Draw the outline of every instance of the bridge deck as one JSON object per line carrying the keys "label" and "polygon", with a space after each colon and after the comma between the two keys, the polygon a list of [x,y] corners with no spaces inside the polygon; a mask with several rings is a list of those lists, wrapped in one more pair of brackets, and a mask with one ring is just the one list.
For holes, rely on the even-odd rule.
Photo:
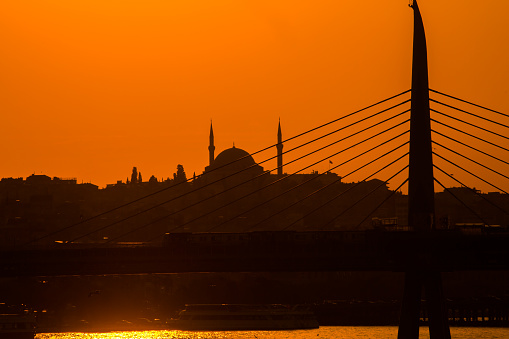
{"label": "bridge deck", "polygon": [[466,235],[454,232],[433,232],[425,235],[409,232],[357,232],[355,237],[343,235],[339,236],[337,231],[333,237],[330,233],[318,239],[305,239],[301,241],[286,238],[272,239],[252,239],[244,241],[216,241],[174,242],[159,246],[120,247],[100,248],[63,248],[9,251],[2,251],[0,258],[0,276],[37,276],[166,273],[201,272],[316,271],[400,271],[431,269],[442,271],[467,270],[509,270],[509,234],[485,235]]}

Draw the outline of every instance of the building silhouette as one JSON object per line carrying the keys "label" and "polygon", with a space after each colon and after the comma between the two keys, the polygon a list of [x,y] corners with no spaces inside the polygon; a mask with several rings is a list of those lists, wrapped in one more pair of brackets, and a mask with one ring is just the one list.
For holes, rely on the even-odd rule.
{"label": "building silhouette", "polygon": [[[110,241],[121,242],[137,241],[144,242],[156,239],[167,232],[245,232],[267,230],[360,230],[373,229],[373,220],[384,226],[388,220],[403,228],[408,225],[408,197],[400,192],[392,192],[382,180],[374,179],[364,182],[343,182],[339,175],[331,171],[287,174],[283,172],[283,144],[281,123],[278,121],[277,138],[274,153],[277,157],[277,170],[272,172],[259,165],[248,151],[236,146],[223,150],[215,157],[215,136],[211,122],[208,149],[208,164],[201,173],[188,180],[183,165],[176,166],[175,173],[159,181],[154,175],[147,181],[141,181],[140,171],[136,167],[136,177],[130,172],[126,182],[118,181],[102,189],[90,183],[79,184],[75,178],[68,179],[35,174],[25,178],[5,178],[0,180],[0,247],[9,248],[51,233],[56,235],[42,239],[41,245],[54,245],[56,241],[73,241],[91,243]],[[503,229],[509,226],[509,218],[502,210],[509,210],[509,198],[507,194],[474,192],[464,186],[436,193],[437,228],[475,228],[478,232],[485,223]],[[98,218],[62,232],[55,232],[109,210],[115,210]],[[162,191],[118,210],[114,208],[159,191]],[[467,209],[456,197],[472,208]],[[385,198],[389,198],[383,205],[379,206]],[[361,204],[353,204],[361,199]],[[110,227],[119,220],[124,220]]]}

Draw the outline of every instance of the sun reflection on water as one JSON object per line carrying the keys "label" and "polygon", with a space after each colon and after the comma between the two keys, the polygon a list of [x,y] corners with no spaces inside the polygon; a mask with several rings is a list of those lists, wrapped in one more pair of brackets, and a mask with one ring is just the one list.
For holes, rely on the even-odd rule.
{"label": "sun reflection on water", "polygon": [[[380,339],[396,339],[398,328],[394,326],[349,326],[329,327],[325,326],[318,329],[304,330],[280,331],[232,331],[210,332],[197,332],[161,330],[157,331],[130,331],[99,333],[42,333],[36,335],[36,339],[238,339],[306,339],[313,338],[330,339],[334,338],[357,339],[375,338]],[[458,339],[490,339],[509,338],[509,328],[481,328],[453,327],[451,330],[451,337]],[[419,339],[429,339],[429,329],[422,327],[419,334]]]}
{"label": "sun reflection on water", "polygon": [[[155,330],[153,331],[130,331],[98,333],[71,333],[41,333],[36,335],[36,339],[231,339],[235,338],[248,339],[261,339],[276,338],[280,339],[301,338],[308,338],[312,337],[316,338],[319,330],[312,329],[312,330],[275,331],[226,331],[208,332],[186,331]],[[323,338],[329,338],[323,328],[320,333]]]}
{"label": "sun reflection on water", "polygon": [[[35,339],[121,339],[204,339],[249,338],[272,338],[276,337],[281,338],[292,338],[291,334],[281,336],[283,332],[263,331],[257,331],[255,336],[252,331],[238,331],[232,332],[228,331],[212,332],[204,332],[172,331],[164,330],[166,331],[136,331],[118,332],[96,333],[75,333],[71,332],[67,333],[49,334],[42,333],[37,335]],[[293,335],[298,334],[294,332]]]}
{"label": "sun reflection on water", "polygon": [[73,332],[54,334],[38,334],[35,339],[96,339],[100,338],[109,339],[193,339],[212,338],[216,339],[225,338],[224,333],[218,333],[215,336],[213,332],[194,332],[172,331],[124,331],[120,332],[94,333],[71,333]]}

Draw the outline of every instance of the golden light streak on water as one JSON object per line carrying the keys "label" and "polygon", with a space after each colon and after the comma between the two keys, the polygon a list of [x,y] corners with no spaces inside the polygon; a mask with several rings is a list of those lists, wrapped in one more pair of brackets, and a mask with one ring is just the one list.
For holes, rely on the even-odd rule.
{"label": "golden light streak on water", "polygon": [[320,335],[319,329],[315,330],[278,331],[219,331],[215,332],[195,331],[132,331],[120,332],[98,333],[69,333],[47,334],[38,334],[35,339],[125,339],[212,339],[251,338],[278,338],[280,339],[316,337]]}
{"label": "golden light streak on water", "polygon": [[[397,327],[393,326],[358,326],[354,327],[348,326],[339,326],[337,327],[320,327],[319,329],[287,331],[231,331],[209,332],[167,331],[132,331],[101,333],[56,333],[38,334],[35,339],[232,339],[236,338],[247,339],[267,339],[271,338],[282,339],[304,339],[311,338],[330,339],[334,338],[351,339],[369,339],[373,338],[382,339],[397,339]],[[509,328],[478,328],[456,327],[451,329],[451,334],[454,339],[494,339],[509,338]],[[429,339],[428,329],[423,327],[420,331],[419,339]]]}

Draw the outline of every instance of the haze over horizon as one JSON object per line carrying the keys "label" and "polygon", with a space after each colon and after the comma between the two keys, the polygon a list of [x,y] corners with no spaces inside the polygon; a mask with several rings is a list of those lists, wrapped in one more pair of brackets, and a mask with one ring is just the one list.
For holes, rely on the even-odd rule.
{"label": "haze over horizon", "polygon": [[[135,165],[146,180],[153,174],[159,179],[170,177],[181,163],[188,176],[201,173],[208,162],[208,136],[210,120],[214,123],[216,155],[233,144],[251,153],[276,143],[277,124],[280,117],[285,139],[410,88],[412,53],[413,16],[405,1],[382,2],[373,0],[354,2],[323,1],[319,3],[280,1],[239,2],[222,0],[211,2],[201,0],[181,2],[147,1],[75,1],[71,3],[56,0],[48,2],[28,1],[2,4],[0,12],[0,38],[2,42],[0,57],[0,106],[4,119],[2,140],[4,159],[0,177],[28,177],[31,173],[73,178],[101,186],[127,178]],[[508,3],[504,0],[451,2],[420,0],[419,4],[427,36],[430,88],[465,99],[505,113],[509,112],[509,86]],[[461,178],[485,192],[494,191],[490,186]],[[275,155],[275,150],[254,157],[258,162]],[[327,170],[327,161],[312,168],[319,171]],[[290,172],[305,166],[296,164],[285,169]],[[267,170],[275,167],[275,161],[263,165]],[[496,182],[507,191],[509,182]],[[337,171],[340,176],[352,168]],[[497,153],[500,158],[507,159],[507,154]],[[499,171],[507,173],[507,168],[497,167]],[[362,180],[360,175],[348,181]]]}

